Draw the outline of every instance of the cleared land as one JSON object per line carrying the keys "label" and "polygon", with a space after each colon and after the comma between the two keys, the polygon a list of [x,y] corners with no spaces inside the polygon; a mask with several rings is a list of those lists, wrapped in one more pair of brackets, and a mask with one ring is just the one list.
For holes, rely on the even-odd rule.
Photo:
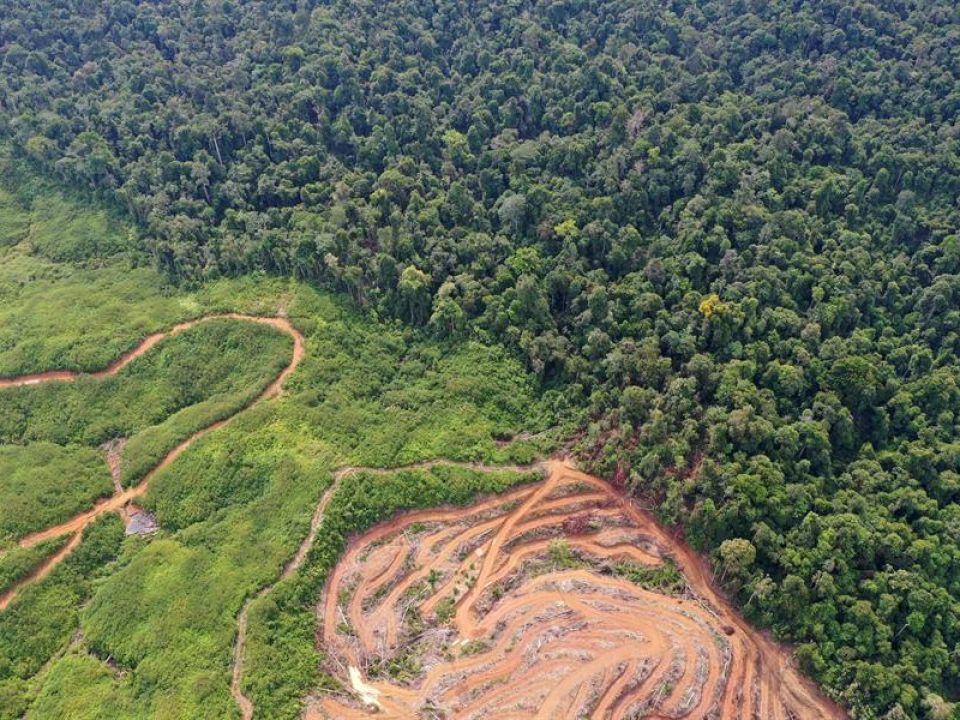
{"label": "cleared land", "polygon": [[[749,628],[714,588],[702,560],[604,482],[556,461],[547,464],[548,479],[464,508],[410,513],[375,528],[353,543],[332,574],[318,606],[327,670],[341,682],[343,691],[315,699],[308,712],[309,718],[451,718],[756,718],[784,720],[845,717],[792,668],[787,651]],[[651,577],[669,561],[677,563],[687,587],[672,597],[638,578]]]}

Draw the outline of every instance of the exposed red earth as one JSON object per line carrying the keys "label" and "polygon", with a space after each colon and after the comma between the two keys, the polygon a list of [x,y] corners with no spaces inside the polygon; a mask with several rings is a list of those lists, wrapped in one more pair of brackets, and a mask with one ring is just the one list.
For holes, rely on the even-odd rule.
{"label": "exposed red earth", "polygon": [[[348,720],[368,718],[651,718],[798,720],[847,717],[794,669],[789,652],[746,624],[714,585],[708,563],[657,525],[653,518],[601,480],[577,471],[563,461],[550,461],[546,481],[487,499],[471,507],[410,513],[379,526],[353,542],[331,576],[320,601],[318,641],[327,658],[325,670],[339,679],[344,691],[311,700],[306,718]],[[657,568],[669,559],[681,570],[688,589],[677,598],[631,583],[621,568]]]}
{"label": "exposed red earth", "polygon": [[[153,478],[203,436],[227,424],[235,418],[235,414],[200,430],[178,444],[153,468],[146,474],[138,485],[125,489],[116,485],[119,465],[119,449],[115,444],[107,448],[107,461],[115,481],[115,491],[113,495],[63,523],[23,537],[18,543],[24,547],[30,547],[46,540],[68,534],[74,535],[65,547],[47,559],[29,576],[0,596],[0,610],[6,608],[22,588],[42,578],[72,552],[78,544],[87,525],[105,513],[119,512],[126,520],[135,513],[131,508],[133,500],[145,494]],[[178,324],[166,331],[150,335],[134,348],[104,370],[89,374],[88,377],[103,377],[116,374],[135,359],[141,356],[162,340],[213,319],[231,319],[271,326],[290,335],[294,343],[291,360],[276,378],[248,407],[278,395],[285,380],[296,369],[304,355],[304,337],[286,318],[253,316],[235,313],[223,313],[210,315]],[[14,386],[31,385],[46,382],[73,382],[83,374],[70,371],[50,371],[13,378],[0,379],[0,389]]]}
{"label": "exposed red earth", "polygon": [[322,495],[312,517],[308,532],[294,555],[286,564],[276,582],[262,588],[252,597],[245,602],[238,616],[238,628],[234,646],[232,666],[231,693],[240,709],[243,720],[251,720],[254,716],[254,704],[242,691],[243,666],[249,610],[251,602],[268,594],[274,589],[277,583],[289,577],[299,569],[306,558],[323,520],[325,509],[340,486],[342,480],[346,477],[360,472],[377,475],[384,475],[406,469],[428,469],[439,465],[468,467],[481,472],[500,470],[523,472],[531,470],[532,466],[505,465],[501,466],[490,466],[479,463],[459,462],[440,459],[423,461],[392,468],[377,468],[357,466],[346,466],[339,469],[334,473],[333,482]]}

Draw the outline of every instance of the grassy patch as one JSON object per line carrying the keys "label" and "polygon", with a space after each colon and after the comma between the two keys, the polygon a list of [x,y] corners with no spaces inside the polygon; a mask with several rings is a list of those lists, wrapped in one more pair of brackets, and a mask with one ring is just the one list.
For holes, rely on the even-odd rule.
{"label": "grassy patch", "polygon": [[47,441],[40,441],[24,446],[0,445],[0,538],[16,539],[26,534],[64,521],[83,509],[91,506],[96,499],[112,494],[113,486],[103,453],[94,448],[73,445],[64,447]]}
{"label": "grassy patch", "polygon": [[6,720],[21,716],[29,705],[31,679],[57,650],[64,646],[76,630],[81,603],[91,594],[93,578],[102,573],[104,564],[115,556],[123,535],[123,524],[117,516],[107,516],[89,527],[80,546],[40,582],[24,589],[7,609],[0,614],[0,718]]}
{"label": "grassy patch", "polygon": [[628,562],[624,562],[614,565],[612,569],[615,574],[626,579],[635,584],[648,590],[667,595],[675,596],[683,594],[687,589],[687,584],[683,575],[674,563],[668,558],[658,565],[654,566],[646,566]]}

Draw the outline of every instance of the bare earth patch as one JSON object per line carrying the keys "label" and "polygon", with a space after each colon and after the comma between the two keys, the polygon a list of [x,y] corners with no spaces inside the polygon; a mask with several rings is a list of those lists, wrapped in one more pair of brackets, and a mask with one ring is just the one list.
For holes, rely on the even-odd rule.
{"label": "bare earth patch", "polygon": [[[340,680],[342,691],[312,700],[306,713],[309,719],[412,718],[660,718],[785,720],[846,717],[791,667],[789,653],[748,626],[717,591],[702,560],[604,482],[552,460],[546,481],[491,498],[465,509],[444,509],[408,514],[373,529],[353,543],[332,574],[318,606],[326,671]],[[688,588],[679,596],[666,595],[631,581],[618,567],[661,569],[669,557],[682,571]]]}

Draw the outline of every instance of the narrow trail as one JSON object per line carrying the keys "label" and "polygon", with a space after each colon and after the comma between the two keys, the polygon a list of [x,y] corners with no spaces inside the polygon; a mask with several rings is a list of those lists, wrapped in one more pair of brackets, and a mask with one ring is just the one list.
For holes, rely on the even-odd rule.
{"label": "narrow trail", "polygon": [[238,616],[236,637],[233,652],[231,682],[231,693],[241,712],[243,720],[252,720],[254,712],[252,701],[242,692],[242,669],[244,658],[249,609],[252,603],[270,593],[278,583],[290,577],[299,569],[306,557],[313,543],[322,521],[324,512],[330,500],[339,488],[340,476],[335,476],[334,481],[321,497],[311,520],[308,533],[291,560],[287,562],[277,580],[273,583],[264,587],[245,601]]}
{"label": "narrow trail", "polygon": [[[847,716],[794,669],[789,651],[748,626],[715,583],[706,561],[658,525],[650,515],[602,480],[578,471],[564,461],[545,462],[546,480],[485,499],[467,508],[444,508],[404,514],[382,524],[352,542],[330,576],[318,603],[318,639],[329,659],[325,667],[353,692],[314,698],[307,707],[307,719],[417,718],[423,712],[467,720],[486,718],[684,718],[800,720],[842,719]],[[670,597],[634,584],[611,570],[620,562],[653,569],[669,558],[677,564],[689,588],[682,597]]]}
{"label": "narrow trail", "polygon": [[[83,376],[100,378],[116,374],[133,361],[167,338],[209,321],[219,319],[230,319],[270,326],[287,334],[293,339],[294,346],[290,362],[259,396],[232,415],[201,429],[178,444],[162,458],[160,462],[147,473],[137,485],[127,489],[117,488],[113,495],[65,522],[25,536],[18,542],[21,547],[30,547],[47,540],[71,533],[75,536],[63,549],[49,558],[32,574],[12,587],[0,597],[0,610],[6,608],[21,589],[43,577],[67,557],[78,544],[86,527],[93,521],[105,513],[123,511],[129,503],[145,494],[153,478],[202,437],[228,424],[245,410],[280,394],[284,382],[300,363],[304,355],[304,340],[302,335],[286,318],[254,316],[237,313],[221,313],[208,315],[175,325],[167,331],[150,335],[134,348],[104,370],[86,375],[70,371],[52,371],[13,378],[0,379],[0,389],[49,382],[71,382]],[[114,466],[120,459],[107,454],[112,475],[116,478]]]}
{"label": "narrow trail", "polygon": [[42,579],[50,572],[78,546],[82,537],[82,532],[76,532],[62,548],[45,560],[27,576],[16,583],[0,596],[0,611],[4,610],[15,598],[19,590]]}

